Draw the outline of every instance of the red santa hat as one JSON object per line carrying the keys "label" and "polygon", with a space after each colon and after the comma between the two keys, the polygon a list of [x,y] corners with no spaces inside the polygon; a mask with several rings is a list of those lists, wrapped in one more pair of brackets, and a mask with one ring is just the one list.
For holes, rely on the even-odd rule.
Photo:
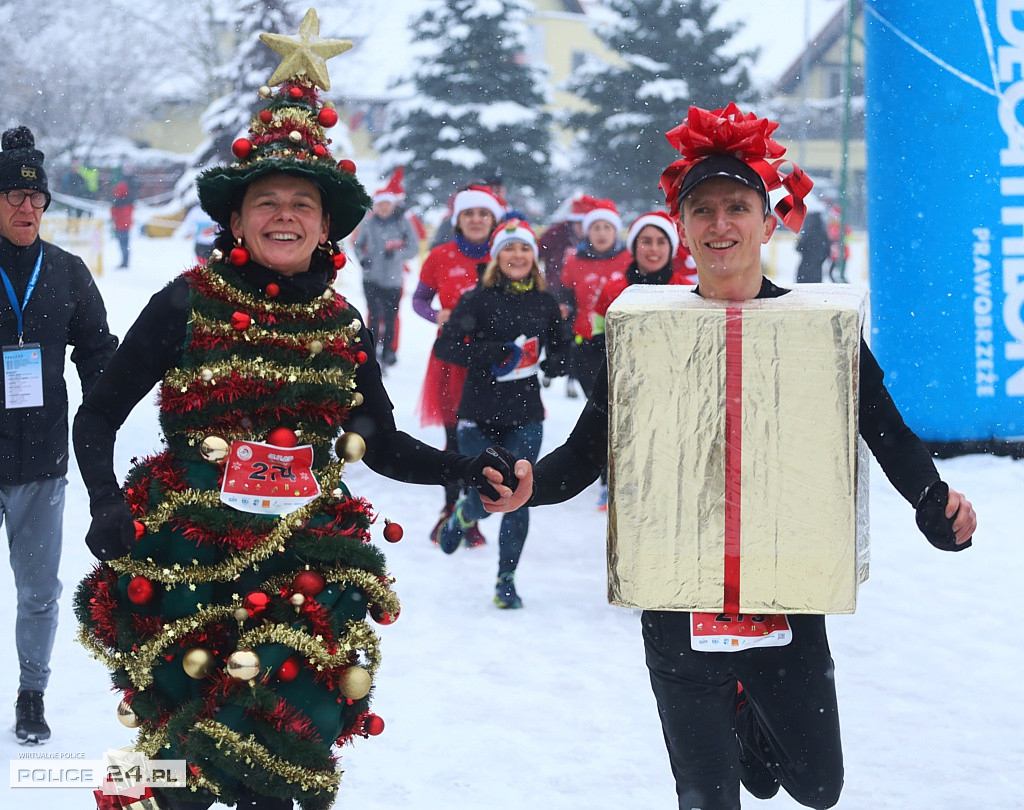
{"label": "red santa hat", "polygon": [[570,212],[568,219],[571,221],[582,222],[586,213],[598,207],[602,201],[595,197],[588,195],[579,195],[572,200]]}
{"label": "red santa hat", "polygon": [[664,231],[671,244],[672,256],[678,251],[679,243],[679,236],[676,224],[668,214],[658,211],[646,213],[637,218],[630,227],[625,244],[630,253],[634,253],[634,243],[641,230],[648,226],[653,226]]}
{"label": "red santa hat", "polygon": [[612,224],[617,232],[621,230],[622,224],[621,218],[618,213],[615,203],[609,199],[597,199],[594,206],[586,212],[582,220],[583,233],[586,234],[593,223],[599,221],[606,221]]}
{"label": "red santa hat", "polygon": [[524,220],[514,218],[500,225],[494,232],[491,238],[490,254],[493,258],[508,243],[517,241],[525,243],[532,249],[535,261],[538,256],[538,249],[536,237],[528,223]]}
{"label": "red santa hat", "polygon": [[506,211],[505,207],[490,189],[481,185],[472,185],[456,193],[453,201],[451,223],[453,227],[457,226],[459,214],[466,210],[473,208],[485,208],[493,214],[496,221],[501,221],[505,215]]}
{"label": "red santa hat", "polygon": [[404,168],[400,166],[394,170],[386,185],[375,192],[373,196],[373,203],[386,202],[397,203],[405,199],[405,193],[403,184],[404,172]]}

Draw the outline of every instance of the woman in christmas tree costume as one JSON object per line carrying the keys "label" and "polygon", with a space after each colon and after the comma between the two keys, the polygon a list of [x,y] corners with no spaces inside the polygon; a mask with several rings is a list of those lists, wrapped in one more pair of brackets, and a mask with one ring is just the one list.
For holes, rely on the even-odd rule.
{"label": "woman in christmas tree costume", "polygon": [[[377,638],[365,618],[388,625],[400,612],[382,554],[368,543],[372,507],[340,482],[344,466],[361,458],[383,475],[414,483],[474,482],[486,491],[484,464],[507,471],[500,450],[472,459],[430,448],[396,429],[370,336],[353,307],[330,287],[345,258],[334,246],[358,224],[370,203],[349,162],[334,163],[324,131],[338,120],[334,110],[319,103],[317,88],[329,88],[324,61],[351,44],[319,38],[316,13],[309,11],[297,37],[262,35],[285,59],[260,95],[268,102],[233,148],[236,163],[206,171],[197,180],[201,205],[223,228],[209,265],[193,267],[151,298],[75,419],[74,441],[94,517],[85,541],[102,563],[82,582],[75,600],[84,644],[112,669],[114,685],[125,693],[117,714],[125,725],[139,730],[135,749],[149,758],[187,761],[188,790],[157,790],[145,808],[207,808],[214,800],[247,808],[320,810],[332,806],[341,776],[331,746],[382,731],[384,721],[369,712],[369,695],[379,662]],[[112,467],[116,433],[134,406],[160,381],[159,404],[165,450],[134,464],[121,490]],[[99,808],[143,807],[144,801],[96,791]],[[400,526],[390,524],[384,538],[400,539]]]}

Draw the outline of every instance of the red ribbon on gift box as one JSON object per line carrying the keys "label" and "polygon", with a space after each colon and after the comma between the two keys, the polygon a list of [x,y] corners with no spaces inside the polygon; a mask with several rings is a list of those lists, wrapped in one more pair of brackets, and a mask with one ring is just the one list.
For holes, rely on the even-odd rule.
{"label": "red ribbon on gift box", "polygon": [[741,501],[742,453],[742,373],[743,349],[742,310],[737,308],[727,308],[725,330],[725,450],[724,583],[723,610],[727,613],[740,613]]}

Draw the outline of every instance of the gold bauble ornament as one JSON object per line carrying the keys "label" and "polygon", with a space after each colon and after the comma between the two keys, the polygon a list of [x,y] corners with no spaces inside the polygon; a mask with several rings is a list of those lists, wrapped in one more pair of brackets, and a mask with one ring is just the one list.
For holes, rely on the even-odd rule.
{"label": "gold bauble ornament", "polygon": [[202,380],[208,382],[212,380],[215,373],[209,368],[205,368],[201,370],[201,376]]}
{"label": "gold bauble ornament", "polygon": [[368,694],[372,685],[371,675],[363,668],[359,666],[350,666],[339,677],[339,688],[343,695],[353,700],[361,699]]}
{"label": "gold bauble ornament", "polygon": [[296,607],[300,607],[305,603],[306,599],[305,595],[301,593],[293,594],[290,600],[292,604]]}
{"label": "gold bauble ornament", "polygon": [[307,347],[311,355],[317,355],[321,353],[324,348],[324,344],[319,340],[311,340]]}
{"label": "gold bauble ornament", "polygon": [[127,728],[138,728],[141,724],[140,720],[126,700],[122,700],[117,709],[117,717],[119,722]]}
{"label": "gold bauble ornament", "polygon": [[200,446],[200,452],[203,458],[209,462],[218,464],[223,463],[229,452],[229,445],[227,441],[220,437],[216,436],[208,436],[202,442]]}
{"label": "gold bauble ornament", "polygon": [[346,432],[339,437],[335,445],[335,450],[338,457],[348,463],[356,463],[362,459],[366,450],[366,445],[362,436],[353,432]]}
{"label": "gold bauble ornament", "polygon": [[261,98],[267,99],[271,97],[272,91],[270,87],[265,84],[258,89],[258,93]]}
{"label": "gold bauble ornament", "polygon": [[228,657],[227,666],[228,674],[235,679],[247,681],[259,676],[261,664],[258,655],[250,650],[237,650]]}
{"label": "gold bauble ornament", "polygon": [[219,261],[223,259],[224,255],[222,251],[218,248],[214,248],[210,254],[210,258],[214,261]]}
{"label": "gold bauble ornament", "polygon": [[234,610],[233,615],[237,622],[242,622],[246,621],[249,617],[249,613],[243,606]]}
{"label": "gold bauble ornament", "polygon": [[352,407],[358,407],[362,405],[364,401],[364,396],[359,392],[357,391],[353,393],[351,401]]}
{"label": "gold bauble ornament", "polygon": [[192,648],[186,652],[182,660],[182,665],[184,670],[189,677],[199,680],[206,678],[212,672],[216,665],[215,658],[209,650],[202,648]]}
{"label": "gold bauble ornament", "polygon": [[290,132],[288,136],[290,140],[296,143],[301,142],[303,138],[302,133],[296,130]]}

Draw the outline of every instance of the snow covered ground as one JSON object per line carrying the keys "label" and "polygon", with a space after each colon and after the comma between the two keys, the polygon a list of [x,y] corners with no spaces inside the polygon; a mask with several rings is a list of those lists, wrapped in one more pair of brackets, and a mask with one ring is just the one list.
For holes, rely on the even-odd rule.
{"label": "snow covered ground", "polygon": [[[676,806],[673,785],[644,663],[637,614],[605,603],[604,516],[595,510],[596,487],[563,505],[536,509],[517,581],[526,606],[522,611],[499,612],[491,602],[496,560],[497,518],[483,524],[488,546],[446,557],[426,540],[442,500],[440,488],[397,485],[356,464],[347,474],[348,485],[405,528],[405,540],[386,549],[404,609],[397,624],[379,628],[384,656],[373,707],[387,722],[383,735],[344,748],[340,807],[416,810],[666,808]],[[944,478],[973,499],[981,524],[972,551],[954,555],[935,552],[915,529],[912,512],[874,467],[871,487],[872,577],[861,590],[857,614],[829,619],[847,758],[846,787],[839,807],[851,810],[987,810],[1024,807],[1023,654],[1015,618],[1024,557],[1020,526],[1024,463],[986,456],[970,456],[939,463]],[[46,706],[54,737],[47,746],[28,750],[0,734],[0,756],[17,765],[25,752],[100,760],[107,749],[130,745],[132,733],[118,724],[106,671],[75,642],[72,591],[93,563],[82,539],[90,517],[83,487],[75,469],[69,476],[60,627]],[[188,243],[136,237],[130,271],[109,271],[99,280],[114,330],[122,336],[150,295],[187,264]],[[434,329],[413,314],[404,301],[399,362],[386,379],[400,426],[435,443],[443,441],[439,429],[420,430],[413,413]],[[7,663],[5,717],[12,723],[17,674],[13,643],[15,603],[10,571],[1,567],[0,648]],[[154,408],[140,405],[118,438],[117,464],[122,477],[132,458],[158,448]],[[93,798],[83,789],[11,789],[4,785],[0,807],[88,808]],[[582,401],[566,399],[562,380],[546,391],[546,449],[560,443],[576,420]],[[344,294],[361,303],[357,271],[349,269],[340,283]],[[788,796],[762,803],[745,795],[744,807],[796,808]],[[780,280],[791,281],[795,259],[778,270]],[[110,241],[108,258],[119,255]]]}

